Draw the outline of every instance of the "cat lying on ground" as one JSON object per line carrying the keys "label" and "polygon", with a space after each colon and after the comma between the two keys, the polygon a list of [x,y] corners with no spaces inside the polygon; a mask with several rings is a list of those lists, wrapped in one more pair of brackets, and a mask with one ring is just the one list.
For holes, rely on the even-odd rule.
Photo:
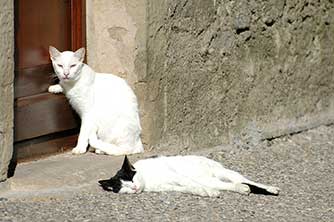
{"label": "cat lying on ground", "polygon": [[49,86],[48,91],[52,93],[64,93],[73,107],[81,118],[81,126],[77,145],[71,152],[77,154],[85,153],[89,144],[94,148],[96,153],[105,153],[111,155],[118,155],[138,153],[143,152],[143,147],[140,136],[141,130],[138,109],[137,98],[127,83],[121,78],[111,74],[97,73],[92,70],[89,66],[83,63],[85,52],[84,47],[75,52],[69,51],[60,52],[55,48],[50,45],[49,52],[55,72],[60,81],[59,84]]}
{"label": "cat lying on ground", "polygon": [[205,157],[199,156],[171,156],[167,157],[163,156],[141,160],[138,161],[132,166],[125,155],[122,167],[116,175],[106,180],[100,180],[99,183],[104,190],[119,193],[139,193],[143,191],[151,191],[155,192],[164,191],[176,191],[204,196],[219,196],[222,191],[226,190],[248,195],[252,190],[260,190],[264,193],[275,195],[279,194],[279,188],[254,182],[248,179],[236,172],[225,168],[219,163]]}

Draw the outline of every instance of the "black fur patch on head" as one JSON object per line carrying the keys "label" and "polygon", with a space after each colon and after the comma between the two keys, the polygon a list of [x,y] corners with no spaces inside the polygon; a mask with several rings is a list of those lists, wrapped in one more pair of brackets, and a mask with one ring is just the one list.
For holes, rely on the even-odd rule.
{"label": "black fur patch on head", "polygon": [[122,167],[116,174],[116,175],[111,178],[108,180],[102,180],[98,181],[104,190],[109,191],[113,191],[114,193],[118,193],[122,187],[122,183],[121,180],[126,181],[132,181],[134,176],[136,173],[135,169],[131,164],[128,159],[127,156],[125,156]]}

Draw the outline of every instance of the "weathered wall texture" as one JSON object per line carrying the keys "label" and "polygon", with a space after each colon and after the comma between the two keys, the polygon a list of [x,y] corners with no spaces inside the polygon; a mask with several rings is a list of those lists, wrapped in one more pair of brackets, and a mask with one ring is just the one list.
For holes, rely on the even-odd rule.
{"label": "weathered wall texture", "polygon": [[[113,73],[126,79],[135,91],[139,100],[144,102],[146,90],[146,83],[141,81],[146,72],[146,0],[92,0],[87,1],[87,63],[97,72]],[[143,133],[143,142],[146,143],[149,139],[148,132],[152,130],[148,124],[149,118],[145,110],[144,103],[140,105]]]}
{"label": "weathered wall texture", "polygon": [[7,175],[7,171],[9,162],[12,156],[13,142],[13,89],[14,67],[14,20],[13,13],[14,15],[13,1],[9,0],[0,1],[0,181],[6,180]]}
{"label": "weathered wall texture", "polygon": [[228,143],[245,146],[250,143],[254,144],[263,139],[276,137],[283,134],[296,132],[323,124],[334,123],[334,1],[320,0],[261,1],[251,0],[207,0],[203,1],[187,0],[148,0],[148,32],[147,53],[148,59],[147,74],[142,81],[147,83],[151,109],[153,130],[151,140],[154,145],[162,147],[196,148]]}

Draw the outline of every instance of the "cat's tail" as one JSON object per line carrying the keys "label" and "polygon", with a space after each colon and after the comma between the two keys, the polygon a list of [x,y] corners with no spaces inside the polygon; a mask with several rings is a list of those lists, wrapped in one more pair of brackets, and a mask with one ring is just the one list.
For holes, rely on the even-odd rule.
{"label": "cat's tail", "polygon": [[138,141],[140,142],[139,146],[131,147],[124,147],[119,146],[109,143],[107,143],[99,139],[96,135],[92,135],[89,139],[89,143],[92,147],[109,155],[122,155],[140,153],[144,151],[144,150],[140,140]]}

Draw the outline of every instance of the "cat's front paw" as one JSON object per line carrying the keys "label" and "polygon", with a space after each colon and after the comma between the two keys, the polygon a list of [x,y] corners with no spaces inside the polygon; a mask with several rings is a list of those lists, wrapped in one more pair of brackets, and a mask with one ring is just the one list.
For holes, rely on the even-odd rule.
{"label": "cat's front paw", "polygon": [[78,147],[76,147],[72,149],[72,154],[82,154],[86,152],[86,148]]}
{"label": "cat's front paw", "polygon": [[48,92],[58,94],[58,93],[62,93],[63,91],[62,87],[58,84],[54,85],[49,86],[48,91]]}

